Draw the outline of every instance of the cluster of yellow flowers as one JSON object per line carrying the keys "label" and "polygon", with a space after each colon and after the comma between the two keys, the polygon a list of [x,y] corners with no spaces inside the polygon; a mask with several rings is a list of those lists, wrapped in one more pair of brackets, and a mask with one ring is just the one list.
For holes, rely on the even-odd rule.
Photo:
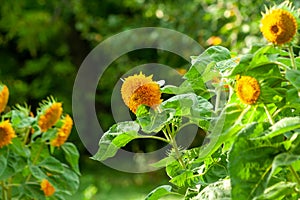
{"label": "cluster of yellow flowers", "polygon": [[[63,111],[62,107],[62,103],[58,102],[57,103],[54,99],[50,99],[42,105],[37,115],[37,123],[39,127],[41,132],[44,133],[54,126],[58,126],[56,137],[50,141],[50,144],[55,147],[59,147],[65,143],[69,136],[71,132],[73,124],[72,118],[68,115],[62,116]],[[12,139],[17,137],[16,133],[13,126],[9,120],[5,120],[0,122],[0,148],[12,144]],[[0,84],[0,115],[6,108],[9,96],[9,91],[6,85]],[[44,179],[41,183],[41,188],[46,196],[51,196],[55,191],[55,189],[48,180]],[[61,124],[57,122],[61,120]],[[32,116],[33,114],[29,114]]]}

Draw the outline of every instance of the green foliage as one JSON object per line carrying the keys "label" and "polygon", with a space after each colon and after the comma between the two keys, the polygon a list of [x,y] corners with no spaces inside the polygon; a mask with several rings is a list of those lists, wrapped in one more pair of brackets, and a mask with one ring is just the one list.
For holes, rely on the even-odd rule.
{"label": "green foliage", "polygon": [[[42,131],[40,127],[40,121],[47,111],[49,107],[40,107],[38,113],[35,118],[27,105],[24,106],[16,105],[11,111],[1,114],[0,128],[2,136],[0,150],[0,195],[2,200],[21,199],[64,199],[77,191],[79,184],[79,153],[74,144],[62,142],[58,145],[52,142],[59,137],[60,128],[65,124],[63,116],[59,116],[54,124],[50,124],[48,130]],[[52,114],[43,119],[45,123],[50,123],[51,119],[56,113],[52,110]],[[63,130],[67,139],[70,130]],[[43,103],[53,105],[52,99]],[[50,185],[43,186],[43,181],[47,181]],[[49,188],[53,188],[55,193],[49,193]],[[9,135],[15,135],[11,139]],[[7,129],[11,125],[11,130]],[[9,123],[4,125],[5,121]]]}
{"label": "green foliage", "polygon": [[[140,128],[145,134],[163,132],[164,136],[148,136],[144,138],[158,139],[170,144],[173,148],[165,158],[152,165],[158,167],[165,166],[172,186],[166,185],[156,188],[145,199],[159,199],[172,193],[184,196],[184,199],[298,199],[300,195],[299,191],[300,185],[300,170],[299,166],[300,158],[299,149],[300,141],[299,137],[300,123],[299,113],[300,109],[299,96],[299,63],[295,62],[299,57],[289,57],[292,53],[292,48],[280,47],[268,45],[254,45],[249,53],[232,58],[233,53],[226,48],[218,46],[211,47],[204,51],[201,55],[192,57],[190,69],[183,77],[183,83],[178,86],[167,85],[160,90],[170,96],[155,108],[148,108],[141,104],[136,114],[136,120],[129,122],[120,122],[126,124],[132,123],[137,127],[133,136],[124,138],[123,142],[114,142],[122,134],[128,135],[129,130],[118,129],[119,124],[114,126],[100,139],[98,157],[108,154],[112,156],[130,140],[137,138],[143,138],[137,135]],[[191,149],[183,149],[177,146],[176,136],[186,125],[195,124],[206,133],[205,143]],[[240,100],[254,94],[253,89],[260,93],[254,103],[245,104]],[[243,76],[251,77],[258,82],[258,89],[254,88],[251,82],[239,82]],[[243,89],[237,89],[237,82],[242,85]],[[101,148],[106,150],[105,154],[100,153]],[[111,149],[104,147],[114,145]]]}

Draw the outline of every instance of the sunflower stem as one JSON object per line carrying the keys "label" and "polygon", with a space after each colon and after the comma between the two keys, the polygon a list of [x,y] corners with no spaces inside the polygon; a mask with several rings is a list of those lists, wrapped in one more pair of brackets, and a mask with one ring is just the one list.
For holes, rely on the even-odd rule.
{"label": "sunflower stem", "polygon": [[291,64],[293,69],[297,69],[296,65],[295,60],[293,49],[292,45],[289,45],[288,49],[291,61]]}
{"label": "sunflower stem", "polygon": [[138,138],[149,139],[154,139],[162,141],[168,143],[170,143],[170,140],[162,138],[163,137],[151,136],[141,136]]}
{"label": "sunflower stem", "polygon": [[2,199],[4,200],[8,200],[7,193],[7,188],[4,181],[1,181],[2,193]]}
{"label": "sunflower stem", "polygon": [[26,131],[23,143],[25,146],[28,139],[30,133],[30,129],[29,127]]}
{"label": "sunflower stem", "polygon": [[[166,129],[170,139],[170,142],[174,150],[176,155],[176,159],[178,159],[178,161],[183,169],[186,169],[186,166],[181,157],[177,143],[175,138],[176,136],[175,129],[176,128],[172,127],[172,132],[171,130],[169,126],[170,125],[166,125]],[[171,125],[174,126],[174,124]]]}
{"label": "sunflower stem", "polygon": [[290,167],[289,165],[290,170],[295,178],[298,184],[299,186],[300,184],[300,178],[298,174],[295,170],[291,164]]}
{"label": "sunflower stem", "polygon": [[269,121],[271,125],[274,125],[275,124],[273,119],[268,109],[265,104],[263,104],[265,111],[267,115]]}
{"label": "sunflower stem", "polygon": [[[33,161],[32,163],[34,166],[37,161],[40,155],[43,148],[43,145],[40,145],[39,149],[36,155],[36,156]],[[27,177],[25,182],[27,183],[27,181],[28,183],[31,177],[31,172]]]}

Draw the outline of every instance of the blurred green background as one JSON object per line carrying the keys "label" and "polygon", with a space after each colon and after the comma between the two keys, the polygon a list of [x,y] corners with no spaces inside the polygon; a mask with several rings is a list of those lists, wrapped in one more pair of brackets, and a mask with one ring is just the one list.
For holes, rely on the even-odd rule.
{"label": "blurred green background", "polygon": [[[151,26],[169,28],[183,33],[195,39],[205,48],[211,45],[221,45],[229,48],[237,53],[244,53],[253,44],[264,41],[259,30],[260,13],[264,10],[264,4],[269,5],[283,1],[258,0],[254,1],[244,0],[166,0],[162,1],[146,0],[53,0],[26,0],[20,1],[0,0],[0,80],[10,88],[10,105],[26,102],[31,105],[34,111],[39,102],[51,94],[64,104],[64,110],[72,115],[72,89],[76,74],[82,62],[89,52],[100,42],[113,35],[129,29]],[[142,199],[148,193],[158,185],[169,182],[163,170],[142,174],[128,174],[111,169],[98,162],[89,159],[90,155],[83,146],[74,128],[69,140],[75,143],[79,148],[81,154],[80,165],[82,174],[80,187],[78,193],[69,199],[116,199]],[[188,65],[183,59],[169,53],[149,49],[131,52],[119,58],[110,66],[101,80],[97,89],[96,104],[97,112],[101,114],[101,125],[105,131],[114,123],[111,113],[110,102],[114,82],[134,66],[154,61],[174,68],[187,69]],[[156,143],[151,142],[146,145],[155,147]],[[299,8],[300,1],[293,3]]]}

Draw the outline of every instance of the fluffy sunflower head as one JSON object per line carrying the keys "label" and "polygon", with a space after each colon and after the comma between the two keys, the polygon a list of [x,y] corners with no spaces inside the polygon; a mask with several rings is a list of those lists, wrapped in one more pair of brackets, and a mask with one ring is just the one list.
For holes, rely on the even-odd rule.
{"label": "fluffy sunflower head", "polygon": [[296,18],[298,14],[295,12],[290,2],[286,1],[278,6],[275,6],[269,9],[267,7],[265,13],[262,13],[263,17],[261,21],[261,25],[260,29],[263,35],[268,41],[274,43],[272,44],[281,45],[290,42],[296,34],[297,33],[297,29],[298,27]]}
{"label": "fluffy sunflower head", "polygon": [[133,113],[135,113],[138,107],[138,106],[143,104],[149,106],[149,107],[153,107],[161,103],[163,101],[159,98],[161,98],[161,94],[160,87],[156,81],[155,83],[152,79],[152,75],[147,77],[144,74],[140,73],[141,74],[137,75],[130,76],[125,79],[123,84],[121,88],[121,92],[124,103],[128,106]]}
{"label": "fluffy sunflower head", "polygon": [[9,95],[9,91],[6,85],[4,85],[0,84],[0,113],[4,111],[8,101]]}
{"label": "fluffy sunflower head", "polygon": [[63,145],[68,138],[71,132],[73,124],[73,122],[72,118],[68,115],[66,115],[62,121],[63,123],[60,129],[58,130],[56,138],[51,141],[51,145],[57,147]]}
{"label": "fluffy sunflower head", "polygon": [[244,103],[250,105],[256,103],[260,95],[260,86],[257,80],[254,78],[250,76],[242,76],[238,78],[236,86],[236,90],[238,98]]}
{"label": "fluffy sunflower head", "polygon": [[11,122],[10,124],[8,120],[1,122],[0,123],[0,148],[2,148],[4,146],[8,145],[12,143],[12,139],[15,137],[16,137],[14,129],[12,127]]}
{"label": "fluffy sunflower head", "polygon": [[55,189],[52,185],[47,179],[43,179],[40,185],[41,186],[41,190],[45,193],[43,194],[48,197],[53,195],[55,191]]}
{"label": "fluffy sunflower head", "polygon": [[47,100],[49,101],[45,101],[43,105],[41,105],[40,111],[38,115],[38,124],[42,131],[42,132],[46,132],[46,131],[57,123],[61,116],[63,110],[62,107],[62,103],[58,102],[57,102],[52,98],[51,98]]}

